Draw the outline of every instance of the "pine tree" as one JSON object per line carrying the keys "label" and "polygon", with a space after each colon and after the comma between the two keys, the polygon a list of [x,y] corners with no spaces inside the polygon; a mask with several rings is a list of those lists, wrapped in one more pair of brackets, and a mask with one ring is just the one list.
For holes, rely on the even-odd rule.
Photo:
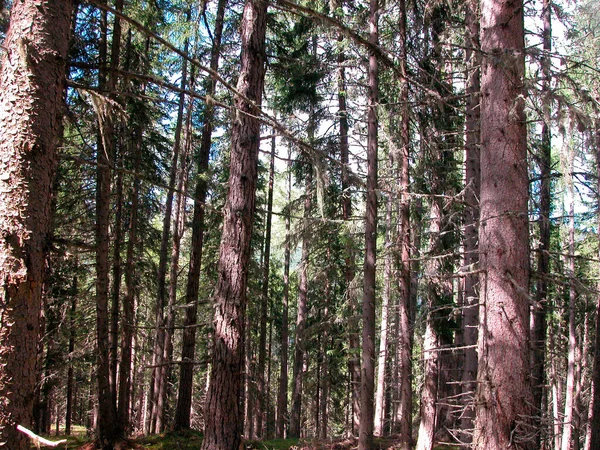
{"label": "pine tree", "polygon": [[32,427],[32,404],[36,379],[36,359],[44,268],[44,253],[47,249],[50,220],[50,206],[52,182],[55,168],[57,146],[62,136],[62,114],[64,102],[65,69],[72,11],[72,4],[69,0],[51,1],[28,0],[15,3],[12,8],[10,27],[3,45],[6,50],[2,56],[0,75],[0,143],[2,199],[0,206],[0,276],[1,280],[0,299],[0,443],[14,450],[24,450],[30,448],[29,440],[16,429],[17,425]]}

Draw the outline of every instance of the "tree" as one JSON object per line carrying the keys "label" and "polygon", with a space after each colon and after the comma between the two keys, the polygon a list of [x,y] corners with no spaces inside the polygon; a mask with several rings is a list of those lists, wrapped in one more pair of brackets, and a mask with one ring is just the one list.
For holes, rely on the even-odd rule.
{"label": "tree", "polygon": [[[377,207],[378,137],[378,130],[377,107],[379,102],[378,73],[378,61],[375,53],[370,51],[368,73],[369,87],[368,91],[367,160],[367,191],[365,225],[364,287],[363,292],[362,319],[362,355],[360,404],[359,450],[369,450],[373,447],[374,412],[375,345],[375,300],[376,270],[377,218]],[[370,0],[369,30],[369,42],[373,45],[377,45],[379,41],[379,35],[378,22],[380,13],[378,0]]]}
{"label": "tree", "polygon": [[[186,289],[186,308],[183,332],[179,387],[175,417],[175,429],[185,429],[190,427],[190,417],[192,396],[193,364],[196,347],[197,306],[199,291],[199,282],[201,271],[202,254],[204,239],[206,197],[208,189],[207,182],[205,178],[208,169],[214,117],[214,109],[212,105],[207,104],[204,111],[204,124],[202,129],[201,146],[197,156],[197,163],[199,175],[194,192],[194,210],[192,218],[192,234],[191,251]],[[210,68],[216,72],[218,70],[226,0],[218,0],[213,42],[211,53]],[[208,80],[207,95],[214,95],[216,88],[216,80],[212,77]]]}
{"label": "tree", "polygon": [[467,68],[467,77],[466,94],[468,95],[465,113],[465,177],[467,187],[465,197],[464,266],[468,269],[464,279],[462,324],[463,332],[463,344],[465,348],[462,376],[462,392],[472,392],[466,397],[465,409],[461,423],[462,441],[466,443],[471,443],[475,411],[472,393],[476,391],[477,359],[476,345],[477,341],[478,306],[479,301],[477,264],[479,259],[478,248],[480,181],[480,110],[479,106],[480,98],[480,67],[481,63],[479,37],[480,32],[478,16],[479,4],[477,0],[466,1],[466,30],[467,48],[466,52]]}
{"label": "tree", "polygon": [[242,21],[242,39],[241,68],[235,101],[236,112],[232,130],[229,180],[218,266],[218,279],[215,292],[215,309],[213,347],[209,388],[206,401],[207,414],[204,439],[202,445],[203,450],[227,450],[240,448],[243,420],[240,400],[242,392],[242,376],[244,360],[244,332],[248,267],[250,256],[250,240],[255,209],[260,123],[256,117],[257,106],[261,103],[265,71],[265,46],[267,3],[262,0],[246,0]]}
{"label": "tree", "polygon": [[481,99],[481,201],[479,239],[481,272],[480,309],[478,347],[479,358],[477,400],[477,415],[473,442],[475,449],[497,450],[509,448],[533,449],[533,443],[530,436],[532,394],[530,386],[529,339],[529,274],[527,139],[524,111],[524,50],[523,1],[501,3],[494,0],[484,0],[481,4],[481,36],[482,60]]}
{"label": "tree", "polygon": [[44,256],[48,243],[51,192],[57,146],[62,135],[62,114],[64,102],[65,69],[72,11],[72,3],[68,0],[28,0],[14,3],[12,8],[11,23],[5,40],[0,72],[0,156],[2,201],[0,205],[0,277],[1,281],[0,298],[0,442],[13,450],[28,450],[30,445],[26,437],[17,431],[16,425],[30,426],[32,421],[32,405],[36,376],[35,371],[44,266]]}

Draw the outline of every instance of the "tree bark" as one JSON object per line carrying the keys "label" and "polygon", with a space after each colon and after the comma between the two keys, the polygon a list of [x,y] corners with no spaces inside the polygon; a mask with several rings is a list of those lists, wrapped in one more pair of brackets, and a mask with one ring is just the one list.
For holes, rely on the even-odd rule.
{"label": "tree bark", "polygon": [[[75,349],[75,340],[76,336],[75,321],[75,316],[77,307],[78,287],[78,280],[77,276],[74,276],[71,292],[71,302],[69,316],[69,335],[68,356],[69,366],[67,376],[66,412],[65,415],[65,434],[70,436],[73,414],[74,392],[75,391],[74,380],[73,354]],[[75,264],[76,268],[78,268],[78,263]]]}
{"label": "tree bark", "polygon": [[[182,354],[181,358],[183,362],[180,366],[180,377],[174,427],[177,430],[190,428],[190,419],[192,399],[193,377],[193,362],[195,357],[197,316],[200,274],[204,236],[204,227],[205,205],[208,185],[204,176],[208,171],[214,116],[214,111],[212,105],[206,105],[204,116],[204,124],[202,130],[200,150],[196,156],[199,177],[196,184],[194,194],[194,210],[192,220],[192,226],[191,251],[186,288],[186,300],[187,306],[185,311],[184,328],[182,340]],[[211,69],[216,72],[218,69],[225,10],[227,0],[218,0],[210,65]],[[213,77],[207,83],[207,95],[214,95],[216,88],[216,81]]]}
{"label": "tree bark", "polygon": [[[289,207],[285,216],[285,227],[286,233],[284,247],[284,273],[283,280],[284,286],[282,310],[281,339],[280,373],[277,406],[277,425],[276,436],[281,439],[285,437],[285,433],[287,418],[288,377],[289,327],[289,292],[290,284],[289,280],[290,264],[290,229],[291,221]],[[287,204],[289,205],[291,201],[291,193],[292,189],[290,163],[288,163],[287,194]],[[291,161],[291,155],[288,154],[288,161]]]}
{"label": "tree bark", "polygon": [[242,41],[241,68],[237,89],[241,95],[235,98],[236,113],[232,131],[232,141],[229,179],[218,265],[218,279],[215,291],[215,311],[212,359],[209,388],[207,393],[205,434],[202,446],[202,450],[225,450],[238,449],[241,444],[243,417],[240,399],[242,395],[242,376],[244,357],[244,332],[248,267],[250,260],[250,243],[255,206],[258,154],[260,138],[260,123],[256,116],[256,106],[261,103],[265,72],[265,46],[267,3],[262,0],[247,0],[244,9],[241,28]]}
{"label": "tree bark", "polygon": [[[345,295],[349,305],[348,338],[349,349],[348,368],[350,380],[350,394],[351,398],[350,413],[349,433],[355,436],[359,425],[358,414],[360,406],[359,398],[360,370],[358,325],[357,318],[357,297],[355,293],[354,282],[356,272],[355,251],[351,236],[346,236],[344,265]],[[347,105],[347,88],[345,68],[344,63],[346,59],[343,50],[344,35],[340,33],[337,38],[338,46],[337,63],[338,61],[337,86],[339,130],[339,146],[341,167],[342,209],[342,220],[346,222],[350,221],[352,214],[352,203],[349,160],[349,127]],[[341,10],[343,0],[333,0],[335,11]]]}
{"label": "tree bark", "polygon": [[477,414],[473,447],[478,450],[497,450],[509,448],[531,449],[535,446],[530,436],[532,395],[530,383],[529,322],[529,306],[528,187],[526,126],[524,111],[524,50],[523,1],[501,3],[495,0],[483,0],[481,4],[482,87],[481,110],[481,213],[479,234],[481,279],[478,349],[479,359],[477,401]]}
{"label": "tree bark", "polygon": [[[378,126],[377,109],[379,100],[378,87],[378,63],[377,56],[371,51],[369,58],[368,78],[369,82],[368,96],[367,155],[367,187],[365,229],[364,285],[362,311],[362,353],[359,446],[359,450],[370,450],[373,445],[374,411],[375,347],[375,305],[377,234],[377,196],[378,146]],[[369,42],[374,46],[378,45],[379,39],[378,25],[379,13],[379,0],[370,0],[369,35]]]}
{"label": "tree bark", "polygon": [[267,209],[266,226],[263,262],[263,274],[260,319],[259,355],[257,371],[258,375],[258,407],[256,433],[259,438],[263,438],[266,430],[263,429],[263,423],[266,423],[266,410],[268,398],[266,398],[265,373],[267,342],[267,327],[268,315],[269,293],[270,256],[271,234],[273,203],[273,194],[275,170],[275,157],[276,143],[275,136],[272,137],[271,149],[267,201]]}
{"label": "tree bark", "polygon": [[464,396],[464,410],[460,424],[462,442],[469,444],[472,440],[475,415],[474,394],[476,389],[477,363],[477,354],[476,350],[477,340],[478,308],[479,299],[478,288],[479,277],[477,271],[479,259],[478,247],[480,180],[480,70],[481,59],[479,37],[479,0],[472,0],[466,3],[466,36],[467,42],[466,59],[468,63],[466,93],[468,95],[465,116],[465,179],[467,187],[465,197],[464,265],[468,272],[464,279],[462,325],[463,344],[465,348],[462,372],[462,389]]}
{"label": "tree bark", "polygon": [[550,95],[552,77],[551,68],[551,7],[550,0],[544,0],[542,12],[543,26],[543,45],[544,55],[541,62],[542,66],[542,104],[543,118],[540,155],[539,162],[541,182],[539,204],[539,244],[537,250],[537,278],[536,295],[532,313],[532,361],[531,365],[532,373],[533,405],[536,410],[536,426],[540,431],[537,441],[538,448],[546,439],[543,430],[543,421],[546,386],[545,363],[547,299],[548,291],[548,276],[550,272],[550,249],[551,227],[550,219],[551,205],[551,105],[552,101]]}
{"label": "tree bark", "polygon": [[[568,344],[567,371],[566,382],[563,426],[561,442],[561,450],[570,450],[572,443],[572,437],[574,425],[574,419],[576,372],[577,348],[578,344],[575,317],[575,305],[577,298],[577,294],[575,286],[575,231],[574,208],[574,199],[575,191],[572,178],[568,186],[569,198],[568,254],[566,258],[567,271],[569,279]],[[568,169],[571,173],[574,167],[572,159]]]}
{"label": "tree bark", "polygon": [[310,248],[309,243],[311,239],[308,223],[310,217],[312,204],[312,165],[308,170],[306,181],[304,205],[304,220],[302,250],[299,279],[295,347],[293,370],[290,421],[288,437],[293,438],[299,438],[301,435],[301,420],[303,385],[304,369],[306,357],[306,338],[305,333],[308,314],[308,271]]}
{"label": "tree bark", "polygon": [[[379,347],[379,351],[377,357],[377,379],[375,401],[374,435],[379,436],[383,436],[384,432],[385,418],[385,399],[386,379],[388,352],[389,320],[390,303],[392,288],[392,284],[394,273],[393,269],[394,259],[391,249],[392,243],[392,211],[393,197],[389,196],[386,201],[385,236],[385,240],[384,247],[385,251],[384,268],[384,286],[382,295],[381,318]],[[393,170],[394,159],[390,156],[390,166]]]}
{"label": "tree bark", "polygon": [[398,339],[396,354],[397,365],[396,376],[397,384],[395,421],[399,425],[397,430],[400,435],[400,450],[410,450],[412,443],[412,337],[411,303],[412,299],[411,284],[411,260],[410,203],[409,191],[410,187],[410,171],[409,106],[409,87],[407,79],[407,13],[405,0],[400,0],[399,6],[400,12],[399,30],[400,46],[400,70],[402,75],[400,97],[399,101],[401,106],[401,149],[397,159],[399,184],[398,191],[399,204],[397,240],[396,248],[398,261],[398,286],[399,294],[396,320],[398,332]]}
{"label": "tree bark", "polygon": [[[593,361],[592,384],[592,392],[591,396],[588,416],[590,429],[588,443],[586,450],[590,450],[600,448],[600,296],[597,300],[596,312],[595,335],[595,339]],[[596,122],[594,136],[593,136],[596,153],[596,158],[598,181],[598,191],[600,194],[600,124]],[[599,224],[598,233],[600,242],[600,213],[597,219]],[[598,206],[598,211],[600,211],[600,195],[597,200]],[[600,288],[600,280],[598,285]]]}
{"label": "tree bark", "polygon": [[[114,162],[115,149],[114,132],[114,114],[109,103],[102,99],[94,101],[98,120],[96,197],[96,282],[97,364],[98,402],[97,445],[108,450],[119,437],[119,429],[116,418],[115,388],[113,384],[115,380],[111,377],[110,350],[109,287],[109,249],[110,239],[109,234],[110,222],[111,166]],[[101,11],[99,52],[100,66],[98,83],[101,90],[106,90],[111,98],[116,84],[116,70],[108,70],[108,41],[108,19],[106,11]],[[116,69],[119,63],[120,47],[120,18],[115,16],[113,43],[111,50],[110,63],[112,69]]]}
{"label": "tree bark", "polygon": [[62,114],[64,106],[65,68],[72,10],[72,4],[69,0],[52,1],[30,0],[13,3],[11,23],[3,46],[4,50],[0,67],[0,189],[2,193],[0,208],[0,397],[0,441],[12,450],[30,449],[26,436],[16,430],[16,425],[31,426],[36,373],[36,361],[46,240],[50,225],[51,191],[55,165],[55,152],[62,133]]}

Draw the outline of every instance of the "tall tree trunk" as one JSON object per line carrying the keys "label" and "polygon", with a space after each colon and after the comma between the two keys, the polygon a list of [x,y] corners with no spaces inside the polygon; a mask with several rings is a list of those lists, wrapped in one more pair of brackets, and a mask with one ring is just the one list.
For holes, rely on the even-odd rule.
{"label": "tall tree trunk", "polygon": [[437,349],[439,341],[437,333],[434,328],[432,313],[427,312],[426,329],[423,343],[424,365],[424,383],[421,395],[421,418],[416,447],[417,450],[430,450],[433,448],[436,425],[436,410],[438,387],[438,358]]}
{"label": "tall tree trunk", "polygon": [[260,138],[260,124],[255,106],[261,103],[265,71],[265,46],[267,3],[262,0],[247,0],[244,9],[241,27],[242,43],[241,68],[237,89],[241,95],[236,96],[235,104],[237,111],[233,125],[229,183],[229,189],[225,206],[218,267],[218,279],[215,291],[215,311],[212,360],[209,385],[206,402],[206,418],[205,433],[202,450],[225,450],[238,449],[241,444],[243,417],[240,400],[242,393],[242,373],[244,357],[244,342],[247,276],[250,259],[250,242],[255,209],[258,153]]}
{"label": "tall tree trunk", "polygon": [[[561,442],[561,450],[571,450],[572,439],[574,415],[575,395],[577,347],[577,334],[575,318],[575,305],[577,298],[577,294],[575,286],[575,231],[574,208],[574,197],[575,193],[573,181],[571,179],[568,187],[569,195],[569,215],[568,244],[569,252],[567,258],[567,269],[569,278],[568,341],[568,348],[567,371],[565,395],[563,427]],[[572,160],[568,170],[573,171],[573,163]]]}
{"label": "tall tree trunk", "polygon": [[[162,405],[161,396],[164,391],[166,382],[164,378],[165,371],[161,370],[164,366],[164,360],[166,339],[165,334],[166,329],[165,318],[165,307],[167,299],[166,274],[169,261],[169,248],[173,207],[173,203],[180,150],[181,133],[184,115],[185,95],[184,91],[187,87],[187,59],[183,58],[182,67],[181,92],[179,96],[179,100],[174,139],[168,183],[161,239],[161,243],[157,273],[157,299],[155,312],[156,324],[152,366],[153,366],[150,390],[151,401],[149,406],[150,410],[150,417],[148,429],[151,434],[161,432],[157,427],[158,416],[162,415]],[[189,40],[185,41],[184,51],[187,55],[189,48]]]}
{"label": "tall tree trunk", "polygon": [[[372,51],[369,56],[369,67],[368,71],[369,87],[367,138],[367,185],[365,233],[364,283],[362,313],[362,352],[360,417],[359,440],[359,450],[370,450],[373,445],[374,407],[375,351],[375,303],[377,234],[377,206],[378,136],[378,128],[377,109],[379,100],[378,89],[378,61],[376,56]],[[379,13],[379,0],[370,0],[369,41],[373,46],[377,46],[379,41],[378,23]]]}
{"label": "tall tree trunk", "polygon": [[[393,196],[388,196],[386,203],[385,234],[385,240],[384,247],[385,251],[384,270],[384,285],[382,297],[379,351],[377,357],[377,379],[375,401],[374,434],[378,436],[383,436],[384,432],[385,416],[385,395],[388,352],[389,318],[390,303],[392,288],[394,258],[391,251],[392,239],[392,212]],[[390,156],[390,166],[393,170],[394,159]]]}
{"label": "tall tree trunk", "polygon": [[263,430],[263,422],[266,422],[266,414],[267,400],[265,392],[265,373],[267,342],[267,326],[268,316],[269,294],[270,254],[273,199],[273,194],[275,170],[275,161],[276,139],[273,135],[271,144],[271,148],[267,203],[266,231],[265,238],[263,262],[263,274],[260,319],[259,355],[257,371],[258,373],[258,404],[256,433],[259,438],[264,437],[266,430]]}
{"label": "tall tree trunk", "polygon": [[[283,280],[284,286],[282,310],[280,364],[280,373],[277,406],[277,425],[276,436],[284,439],[286,426],[288,409],[287,407],[288,387],[288,355],[289,345],[288,341],[289,337],[289,297],[290,285],[289,281],[290,263],[290,236],[291,214],[288,207],[285,217],[285,231],[286,229],[284,248],[284,273]],[[291,179],[291,172],[290,168],[291,154],[288,153],[287,198],[287,204],[289,205],[291,201],[291,192],[292,188]]]}
{"label": "tall tree trunk", "polygon": [[36,361],[46,241],[50,225],[51,191],[55,165],[55,151],[62,134],[62,113],[64,105],[64,83],[72,4],[67,0],[54,1],[28,0],[13,3],[11,24],[4,42],[0,72],[0,186],[3,195],[0,204],[0,358],[0,439],[10,450],[25,450],[31,448],[27,437],[16,430],[16,425],[32,426],[32,406],[36,377]]}
{"label": "tall tree trunk", "polygon": [[115,165],[117,168],[115,192],[115,205],[114,232],[113,259],[112,264],[112,280],[113,284],[111,296],[111,305],[109,339],[110,381],[111,389],[114,403],[117,403],[118,380],[117,375],[118,368],[119,330],[119,319],[122,273],[121,248],[122,243],[123,183],[123,171],[119,168],[116,162],[119,158],[115,150]]}
{"label": "tall tree trunk", "polygon": [[[130,416],[133,389],[132,374],[132,366],[134,342],[135,317],[136,279],[135,253],[137,244],[138,214],[139,201],[140,179],[136,171],[133,178],[129,202],[128,242],[127,243],[124,275],[125,281],[125,293],[123,301],[123,312],[121,328],[121,337],[120,346],[121,358],[118,377],[119,381],[118,391],[117,418],[121,433],[125,435],[131,430],[132,420]],[[143,123],[138,123],[135,127],[129,145],[129,149],[132,153],[132,166],[136,168],[140,166],[143,138]],[[127,36],[124,66],[125,70],[129,70],[131,64],[132,32],[130,28]],[[141,88],[142,93],[146,90],[143,84]]]}
{"label": "tall tree trunk", "polygon": [[[186,307],[183,332],[179,387],[174,426],[177,430],[190,428],[190,421],[193,381],[193,363],[195,355],[197,314],[200,274],[204,235],[205,202],[208,188],[206,180],[203,176],[199,176],[194,190],[194,210],[192,218],[192,226],[191,251],[186,288]],[[196,156],[198,173],[202,175],[208,171],[214,116],[213,106],[208,104],[204,113],[204,124],[202,130],[200,150]],[[211,69],[216,72],[218,69],[225,10],[227,0],[218,0],[210,65]],[[216,88],[216,81],[213,77],[208,82],[206,91],[208,95],[214,95]]]}
{"label": "tall tree trunk", "polygon": [[397,361],[397,371],[396,375],[397,385],[396,403],[397,411],[395,415],[400,436],[400,450],[410,450],[412,443],[412,337],[411,302],[412,298],[411,285],[411,262],[410,201],[409,191],[410,187],[410,176],[409,172],[410,162],[409,111],[409,87],[407,79],[407,13],[405,0],[400,0],[399,7],[401,16],[399,23],[400,53],[401,87],[399,102],[401,106],[401,149],[397,159],[399,183],[398,193],[399,203],[397,240],[398,276],[398,304],[396,320],[398,331],[398,337],[396,357]]}
{"label": "tall tree trunk", "polygon": [[[77,276],[74,276],[71,291],[71,302],[69,314],[69,333],[68,356],[69,366],[67,376],[66,412],[65,413],[65,434],[70,436],[73,416],[74,390],[75,390],[74,381],[74,368],[73,361],[75,346],[76,331],[75,326],[75,317],[77,306],[78,288],[78,280]],[[78,268],[78,262],[76,262],[76,268]]]}
{"label": "tall tree trunk", "polygon": [[169,285],[169,296],[168,307],[165,319],[163,363],[159,369],[161,383],[158,386],[158,400],[156,416],[156,431],[161,433],[165,429],[169,395],[169,383],[172,372],[171,364],[173,359],[173,340],[175,321],[175,311],[177,300],[177,283],[179,272],[179,260],[182,236],[184,231],[185,213],[185,205],[187,194],[189,166],[187,162],[192,145],[192,125],[191,121],[192,103],[191,101],[185,127],[183,149],[179,164],[175,213],[172,226],[173,230],[173,235],[170,262]]}
{"label": "tall tree trunk", "polygon": [[[523,1],[500,3],[494,0],[482,0],[481,7],[482,84],[481,113],[481,214],[479,235],[481,276],[478,352],[479,356],[476,423],[473,447],[478,450],[498,450],[512,447],[532,450],[534,443],[530,437],[532,395],[530,384],[529,321],[529,300],[528,190],[526,122],[524,112],[524,48]],[[502,64],[497,63],[498,55],[502,55]]]}
{"label": "tall tree trunk", "polygon": [[309,225],[308,226],[312,201],[312,165],[308,170],[306,181],[304,205],[304,220],[302,246],[302,253],[300,267],[296,327],[295,349],[292,379],[292,391],[290,421],[288,437],[297,438],[301,437],[301,428],[303,381],[306,353],[306,338],[305,333],[308,314],[308,271],[310,248],[309,243],[311,239]]}
{"label": "tall tree trunk", "polygon": [[[130,417],[132,384],[132,376],[131,372],[133,337],[135,322],[135,314],[134,310],[136,287],[135,250],[137,242],[138,213],[140,181],[136,173],[133,180],[133,186],[130,196],[130,211],[128,237],[126,256],[125,285],[126,291],[123,303],[123,320],[121,338],[121,362],[119,368],[118,421],[123,430],[124,434],[129,430],[131,421]],[[133,167],[139,167],[141,158],[142,135],[140,126],[133,135],[137,137],[133,143],[134,151]]]}
{"label": "tall tree trunk", "polygon": [[539,244],[537,250],[537,278],[536,295],[532,313],[532,361],[531,365],[532,373],[533,403],[535,409],[536,426],[540,431],[537,441],[538,448],[546,440],[543,428],[546,377],[545,372],[546,323],[548,284],[548,276],[550,272],[550,259],[549,255],[551,230],[550,218],[551,206],[551,100],[550,93],[552,76],[551,71],[551,7],[550,0],[544,0],[542,13],[543,25],[543,45],[544,55],[541,62],[542,66],[542,105],[543,113],[542,138],[539,160],[541,182],[539,204]]}
{"label": "tall tree trunk", "polygon": [[[110,222],[111,166],[114,162],[115,149],[114,128],[114,114],[109,102],[102,100],[95,104],[98,121],[96,201],[96,278],[97,364],[98,402],[97,445],[108,450],[119,437],[119,429],[116,416],[115,387],[110,383],[116,381],[111,378],[110,353],[109,287],[109,246],[110,242],[109,231]],[[108,19],[106,11],[101,11],[102,18],[100,22],[101,32],[99,47],[100,70],[98,83],[101,90],[106,90],[112,98],[116,82],[116,70],[119,64],[120,52],[120,19],[117,15],[114,20],[113,37],[110,60],[111,71],[107,70],[108,30]],[[118,6],[122,9],[122,2]]]}
{"label": "tall tree trunk", "polygon": [[465,348],[462,372],[462,391],[467,394],[464,398],[464,410],[460,424],[462,442],[469,444],[472,440],[475,415],[474,393],[476,389],[477,363],[477,354],[476,350],[477,340],[478,308],[479,301],[477,268],[479,259],[478,246],[480,185],[480,67],[481,62],[479,36],[479,0],[470,0],[466,5],[466,37],[467,41],[466,60],[468,64],[466,92],[468,96],[465,115],[465,179],[467,187],[465,197],[464,264],[468,272],[464,279],[462,325],[463,344]]}
{"label": "tall tree trunk", "polygon": [[[586,450],[592,450],[600,447],[600,298],[598,296],[596,310],[595,337],[592,378],[592,392],[591,396],[588,416],[590,429],[588,443]],[[600,193],[600,125],[597,121],[595,125],[595,132],[593,136],[596,154],[596,158],[598,181],[598,192]],[[598,232],[600,242],[600,213],[598,215],[597,221],[599,225]],[[598,211],[600,212],[600,195],[597,199],[598,207]],[[600,280],[597,287],[600,288]]]}
{"label": "tall tree trunk", "polygon": [[[346,239],[344,268],[345,294],[349,308],[349,319],[348,323],[349,345],[348,372],[349,370],[351,396],[349,433],[355,436],[359,425],[358,414],[360,406],[359,397],[360,372],[357,297],[355,293],[354,282],[356,271],[356,256],[352,240],[349,235]],[[339,145],[341,168],[342,208],[342,220],[346,222],[350,221],[352,214],[352,203],[349,160],[349,127],[347,107],[347,92],[346,76],[344,64],[346,59],[343,50],[344,35],[340,33],[337,38],[339,50],[337,56],[338,69],[337,78],[337,86],[339,129]],[[341,11],[342,0],[333,0],[335,11]]]}

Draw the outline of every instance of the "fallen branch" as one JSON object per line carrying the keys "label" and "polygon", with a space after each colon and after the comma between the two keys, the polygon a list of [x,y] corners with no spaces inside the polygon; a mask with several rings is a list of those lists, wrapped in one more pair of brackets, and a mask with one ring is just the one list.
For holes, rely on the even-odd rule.
{"label": "fallen branch", "polygon": [[65,439],[57,441],[51,441],[37,435],[35,433],[20,425],[17,425],[17,429],[27,435],[35,441],[38,448],[39,448],[39,444],[44,444],[42,445],[48,446],[55,447],[68,441]]}

